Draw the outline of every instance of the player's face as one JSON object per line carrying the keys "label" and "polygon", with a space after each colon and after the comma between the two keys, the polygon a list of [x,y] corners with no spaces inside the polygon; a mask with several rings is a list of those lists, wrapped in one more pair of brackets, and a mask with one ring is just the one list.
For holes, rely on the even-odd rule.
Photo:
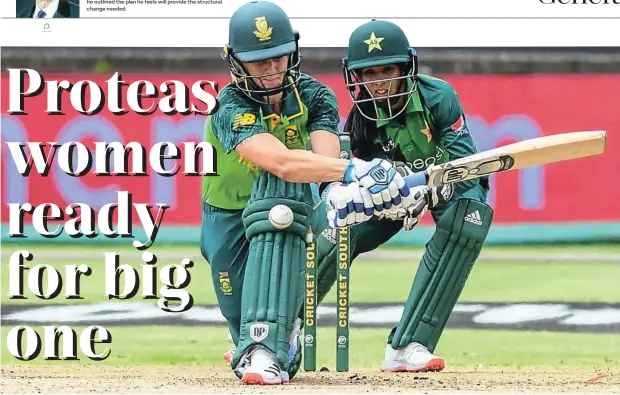
{"label": "player's face", "polygon": [[254,83],[263,88],[270,89],[277,88],[282,85],[285,71],[286,71],[288,64],[288,56],[281,56],[283,57],[269,59],[262,61],[243,64],[249,75],[254,76],[264,76],[259,78],[253,78]]}
{"label": "player's face", "polygon": [[358,76],[362,82],[367,83],[366,85],[373,97],[379,99],[383,97],[387,97],[389,95],[393,95],[399,92],[401,80],[392,80],[400,76],[401,76],[401,69],[396,65],[387,65],[383,66],[380,66],[362,69]]}

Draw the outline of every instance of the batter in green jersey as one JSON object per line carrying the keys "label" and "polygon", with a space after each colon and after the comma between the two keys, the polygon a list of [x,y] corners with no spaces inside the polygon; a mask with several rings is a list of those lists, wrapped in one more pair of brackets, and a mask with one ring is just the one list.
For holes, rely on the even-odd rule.
{"label": "batter in green jersey", "polygon": [[[332,219],[331,224],[357,224],[378,213],[409,205],[412,199],[403,177],[390,162],[382,160],[341,159],[338,127],[340,119],[333,91],[312,77],[301,73],[297,34],[283,10],[275,4],[264,1],[253,1],[240,7],[230,18],[229,43],[223,48],[233,80],[218,94],[218,110],[207,119],[205,140],[216,148],[217,156],[217,176],[204,177],[202,187],[202,220],[201,253],[211,266],[212,278],[220,309],[227,321],[235,349],[226,355],[232,368],[245,384],[282,384],[294,377],[301,359],[299,338],[300,322],[296,316],[303,302],[303,281],[307,233],[320,231],[328,225],[326,212]],[[318,197],[317,183],[327,192],[323,203]]]}
{"label": "batter in green jersey", "polygon": [[325,131],[338,135],[338,128],[340,120],[335,96],[332,90],[309,75],[291,71],[291,79],[296,81],[291,87],[292,94],[287,94],[283,101],[279,115],[274,113],[268,104],[252,102],[234,83],[227,86],[218,95],[220,109],[207,121],[205,141],[213,145],[218,153],[217,168],[219,177],[204,178],[202,190],[202,200],[210,205],[229,210],[237,210],[245,208],[250,197],[252,188],[259,175],[260,167],[233,149],[246,138],[260,133],[267,132],[274,136],[290,150],[305,150],[309,142],[309,135],[316,131]]}
{"label": "batter in green jersey", "polygon": [[[418,74],[418,58],[401,28],[390,22],[373,20],[356,29],[350,37],[347,57],[343,60],[345,81],[354,104],[346,122],[345,131],[351,134],[352,154],[361,159],[386,158],[397,166],[404,176],[431,166],[476,153],[476,146],[467,128],[467,122],[458,95],[447,81],[428,75]],[[437,227],[419,264],[403,314],[398,324],[390,333],[381,370],[386,372],[437,371],[444,369],[445,361],[434,352],[442,333],[484,243],[493,219],[493,211],[486,203],[489,186],[488,178],[484,177],[438,188],[418,187],[414,189],[415,203],[407,207],[395,207],[351,228],[353,257],[376,248],[387,241],[400,231],[413,229],[428,209]],[[319,251],[318,282],[319,301],[323,299],[335,280],[336,258],[331,248],[335,243],[334,231],[327,229],[318,240]],[[398,273],[390,273],[390,264],[385,262],[386,279]]]}

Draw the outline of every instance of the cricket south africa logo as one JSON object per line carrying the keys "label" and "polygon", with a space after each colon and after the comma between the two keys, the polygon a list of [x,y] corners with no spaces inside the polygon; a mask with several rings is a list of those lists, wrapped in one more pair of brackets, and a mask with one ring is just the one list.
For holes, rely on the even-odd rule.
{"label": "cricket south africa logo", "polygon": [[263,41],[270,40],[272,35],[273,27],[269,26],[269,24],[264,16],[255,18],[255,22],[256,30],[252,33],[260,40],[258,41]]}
{"label": "cricket south africa logo", "polygon": [[285,139],[286,145],[290,147],[294,145],[299,144],[301,140],[297,127],[294,125],[290,125],[286,128],[285,135]]}
{"label": "cricket south africa logo", "polygon": [[224,272],[220,271],[219,274],[220,289],[224,295],[228,296],[232,295],[232,287],[228,272]]}

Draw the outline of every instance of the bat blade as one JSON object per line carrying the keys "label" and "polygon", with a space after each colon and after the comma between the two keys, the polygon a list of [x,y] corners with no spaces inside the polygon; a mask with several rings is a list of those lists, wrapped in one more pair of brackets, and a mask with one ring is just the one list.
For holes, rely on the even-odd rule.
{"label": "bat blade", "polygon": [[586,131],[559,134],[530,139],[489,150],[441,164],[432,166],[425,171],[424,178],[419,172],[407,177],[406,182],[410,187],[423,184],[433,187],[472,179],[495,173],[575,159],[590,156],[598,155],[604,152],[606,145],[607,135],[606,131]]}

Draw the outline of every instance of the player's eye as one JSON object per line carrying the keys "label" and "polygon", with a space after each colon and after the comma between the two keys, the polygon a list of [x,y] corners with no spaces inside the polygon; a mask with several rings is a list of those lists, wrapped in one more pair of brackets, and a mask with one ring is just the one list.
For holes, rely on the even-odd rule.
{"label": "player's eye", "polygon": [[399,73],[399,70],[397,66],[393,65],[387,65],[382,68],[382,74],[390,76],[394,76],[394,75]]}
{"label": "player's eye", "polygon": [[247,62],[254,65],[259,68],[262,68],[269,65],[271,62],[271,60],[270,59],[264,60],[253,62]]}

